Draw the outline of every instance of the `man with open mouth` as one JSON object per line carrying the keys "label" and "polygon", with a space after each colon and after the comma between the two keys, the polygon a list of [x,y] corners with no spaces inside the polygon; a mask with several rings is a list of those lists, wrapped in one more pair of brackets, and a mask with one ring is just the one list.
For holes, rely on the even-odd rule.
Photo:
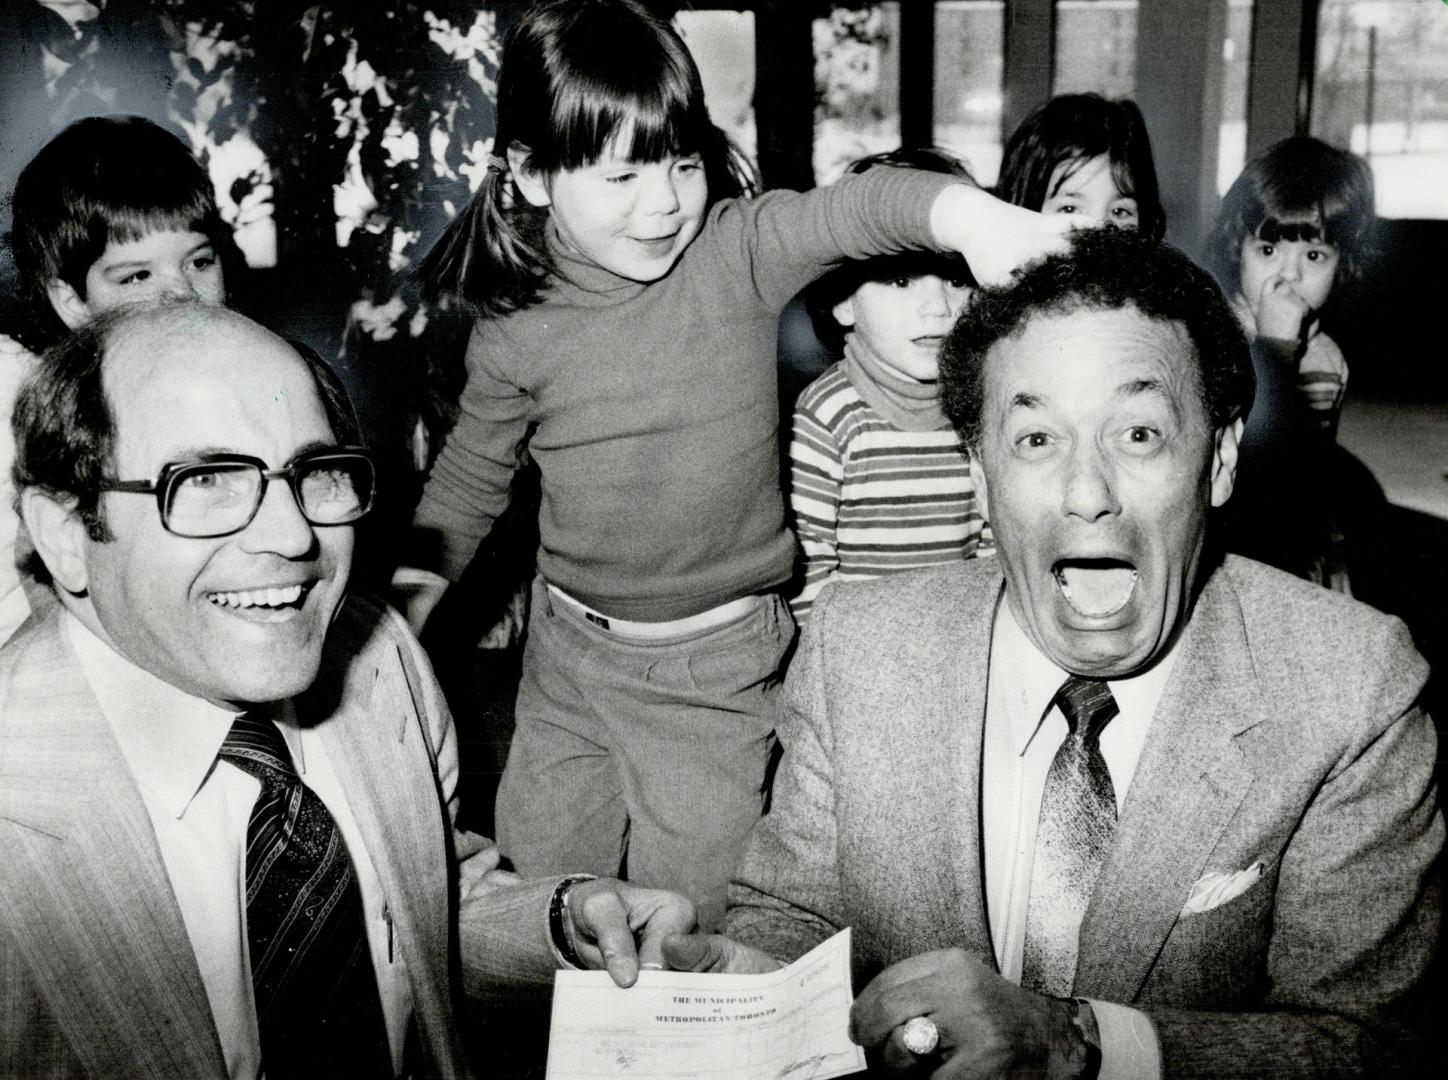
{"label": "man with open mouth", "polygon": [[695,913],[685,898],[609,880],[557,876],[524,882],[501,870],[493,844],[454,828],[459,757],[450,715],[420,647],[395,611],[347,592],[355,524],[373,504],[374,470],[341,385],[321,361],[236,314],[189,301],[108,313],[47,354],[17,405],[17,486],[22,516],[58,603],[31,618],[0,656],[0,1076],[335,1077],[454,1076],[468,1074],[461,995],[546,990],[560,964],[608,968],[620,986],[633,983],[641,961],[658,962],[661,933],[690,929]]}
{"label": "man with open mouth", "polygon": [[754,831],[732,886],[723,936],[669,938],[664,955],[673,966],[692,970],[759,971],[800,955],[841,926],[852,926],[858,988],[851,1033],[888,1073],[943,1076],[1401,1076],[1424,1062],[1424,992],[1439,930],[1438,857],[1445,833],[1434,790],[1435,730],[1417,702],[1428,671],[1402,624],[1361,604],[1213,547],[1212,511],[1230,498],[1253,383],[1247,346],[1213,280],[1177,251],[1109,228],[1078,234],[1070,252],[1025,269],[1011,285],[982,289],[945,342],[944,407],[968,449],[1000,557],[829,588],[818,598],[789,673],[773,809]]}

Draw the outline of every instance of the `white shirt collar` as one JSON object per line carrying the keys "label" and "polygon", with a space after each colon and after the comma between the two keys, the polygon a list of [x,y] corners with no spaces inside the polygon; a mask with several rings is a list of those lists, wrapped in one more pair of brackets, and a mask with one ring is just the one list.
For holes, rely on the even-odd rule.
{"label": "white shirt collar", "polygon": [[[1005,692],[1019,695],[1019,706],[1004,714],[1016,717],[1011,734],[1011,744],[1017,756],[1025,753],[1047,714],[1056,693],[1069,674],[1038,650],[1015,619],[1003,589],[997,605],[992,644],[992,668],[1000,660],[999,670],[1011,673]],[[1148,718],[1153,716],[1174,665],[1181,638],[1180,634],[1167,654],[1145,671],[1130,677],[1106,681],[1122,712]]]}
{"label": "white shirt collar", "polygon": [[[62,613],[66,633],[131,772],[149,804],[176,819],[183,817],[190,803],[210,775],[223,742],[238,713],[183,692],[118,653],[69,612]],[[298,734],[294,724],[284,724],[280,728],[295,758],[299,755]]]}

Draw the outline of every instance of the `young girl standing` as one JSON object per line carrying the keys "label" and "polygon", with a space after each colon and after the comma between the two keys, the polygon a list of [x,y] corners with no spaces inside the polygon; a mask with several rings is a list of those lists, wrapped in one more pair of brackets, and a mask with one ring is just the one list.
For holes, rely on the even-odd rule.
{"label": "young girl standing", "polygon": [[1166,226],[1148,133],[1140,109],[1130,99],[1112,100],[1091,93],[1054,96],[1033,111],[1013,132],[1006,145],[996,192],[1003,200],[1048,214],[1061,214],[1135,230],[1159,240]]}
{"label": "young girl standing", "polygon": [[496,153],[480,191],[443,237],[424,268],[435,288],[468,299],[478,309],[460,415],[428,481],[415,521],[436,546],[436,566],[455,581],[502,508],[524,438],[542,474],[541,540],[513,739],[496,806],[500,847],[524,875],[578,868],[676,889],[696,900],[704,927],[717,925],[741,840],[761,811],[773,741],[775,691],[794,627],[776,589],[789,579],[794,558],[778,481],[775,351],[778,313],[800,288],[841,260],[915,248],[958,249],[987,281],[1056,242],[1064,230],[948,177],[887,168],[806,194],[775,192],[750,201],[725,197],[729,144],[708,119],[698,73],[679,35],[632,0],[557,0],[530,8],[507,37],[499,79]]}

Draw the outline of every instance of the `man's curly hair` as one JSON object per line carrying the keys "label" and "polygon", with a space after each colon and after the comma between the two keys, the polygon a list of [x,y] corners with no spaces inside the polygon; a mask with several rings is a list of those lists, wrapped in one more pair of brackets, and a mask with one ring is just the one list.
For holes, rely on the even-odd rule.
{"label": "man's curly hair", "polygon": [[1149,318],[1183,326],[1193,344],[1199,367],[1203,404],[1214,428],[1225,426],[1249,411],[1255,387],[1250,351],[1242,329],[1212,276],[1176,249],[1126,230],[1102,228],[1079,231],[1067,252],[1048,257],[1023,269],[1008,285],[981,288],[943,345],[940,376],[943,407],[966,449],[979,449],[986,355],[997,342],[1022,332],[1032,317],[1132,307]]}

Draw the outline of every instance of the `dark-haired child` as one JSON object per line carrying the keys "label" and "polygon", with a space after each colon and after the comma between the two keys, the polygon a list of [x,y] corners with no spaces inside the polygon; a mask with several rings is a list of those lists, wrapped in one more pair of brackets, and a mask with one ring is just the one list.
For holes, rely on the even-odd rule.
{"label": "dark-haired child", "polygon": [[1242,440],[1239,489],[1227,511],[1229,547],[1340,591],[1352,591],[1348,563],[1353,531],[1368,527],[1362,499],[1377,501],[1381,493],[1361,465],[1334,444],[1349,369],[1337,344],[1321,330],[1320,315],[1336,291],[1360,278],[1374,216],[1372,171],[1360,157],[1310,137],[1294,135],[1275,144],[1246,166],[1225,196],[1208,247],[1208,258],[1252,342],[1257,391]]}
{"label": "dark-haired child", "polygon": [[[941,408],[937,380],[940,345],[968,299],[974,282],[962,259],[932,253],[915,253],[848,262],[807,289],[806,301],[820,338],[842,356],[803,391],[796,403],[792,425],[790,503],[803,560],[799,588],[791,600],[792,614],[802,623],[819,591],[829,580],[857,580],[952,562],[994,550],[977,502],[968,459]],[[972,181],[965,164],[944,151],[932,148],[891,151],[858,160],[846,172],[860,174],[873,167],[904,167],[951,174]]]}
{"label": "dark-haired child", "polygon": [[[194,297],[219,305],[226,297],[220,251],[231,235],[218,214],[211,178],[180,139],[146,118],[132,116],[104,116],[79,119],[50,140],[20,172],[12,198],[13,222],[10,242],[23,294],[23,321],[14,338],[0,335],[0,407],[8,418],[19,386],[40,351],[95,315],[124,304],[168,297]],[[16,525],[9,484],[14,447],[8,423],[0,437],[0,642],[6,640],[28,614],[29,609],[14,558]]]}
{"label": "dark-haired child", "polygon": [[1130,99],[1110,100],[1093,93],[1057,95],[1036,108],[1014,131],[1006,143],[996,194],[1011,203],[1048,214],[1065,214],[1137,230],[1151,238],[1161,239],[1166,227],[1149,137],[1140,109]]}
{"label": "dark-haired child", "polygon": [[[1225,196],[1209,244],[1210,261],[1250,337],[1261,343],[1260,355],[1295,372],[1300,403],[1314,425],[1330,438],[1335,434],[1347,382],[1348,366],[1338,345],[1321,331],[1320,316],[1336,289],[1359,280],[1375,210],[1371,170],[1363,158],[1310,137],[1294,135],[1275,144],[1246,166]],[[1255,415],[1248,425],[1249,439],[1255,425],[1268,417]]]}
{"label": "dark-haired child", "polygon": [[726,885],[745,836],[763,809],[781,670],[794,628],[781,592],[795,563],[779,483],[776,351],[779,313],[804,286],[844,260],[915,249],[961,251],[982,280],[1000,280],[1017,264],[1062,242],[1064,224],[1007,205],[955,178],[902,169],[878,169],[814,191],[734,198],[728,143],[709,120],[698,70],[678,33],[634,0],[555,0],[529,8],[505,40],[498,84],[496,152],[476,197],[452,224],[425,266],[436,289],[465,298],[480,314],[469,346],[460,417],[432,469],[415,521],[438,545],[437,565],[455,581],[503,509],[524,438],[541,474],[540,548],[512,740],[495,818],[501,849],[524,875],[584,869],[670,888],[696,899],[706,928],[722,918]]}

